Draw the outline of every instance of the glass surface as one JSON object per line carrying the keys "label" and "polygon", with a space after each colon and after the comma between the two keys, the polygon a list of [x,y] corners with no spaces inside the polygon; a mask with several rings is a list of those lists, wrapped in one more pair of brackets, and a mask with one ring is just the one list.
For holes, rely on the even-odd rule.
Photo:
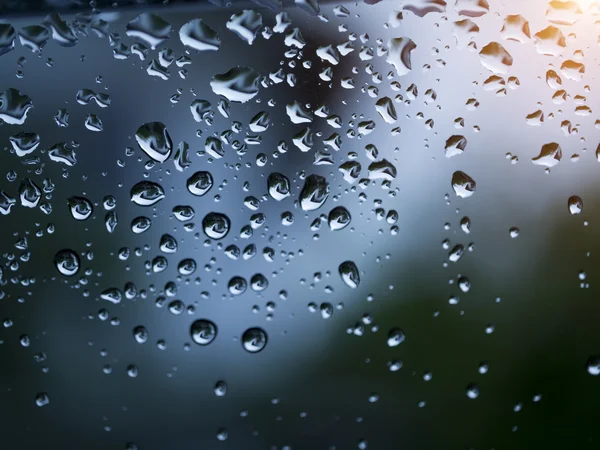
{"label": "glass surface", "polygon": [[0,24],[0,233],[0,436],[2,449],[335,449],[600,449],[597,404],[600,393],[600,305],[595,287],[598,264],[600,121],[597,114],[600,5],[592,1],[492,0],[415,0],[345,3],[310,0],[200,3],[47,1],[4,2]]}

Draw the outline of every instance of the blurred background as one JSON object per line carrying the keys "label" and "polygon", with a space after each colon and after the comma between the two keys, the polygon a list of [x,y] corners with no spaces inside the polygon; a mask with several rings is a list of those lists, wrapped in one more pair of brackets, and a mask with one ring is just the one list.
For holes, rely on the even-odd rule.
{"label": "blurred background", "polygon": [[[597,432],[600,363],[599,306],[595,286],[597,275],[598,164],[597,75],[599,6],[591,1],[406,0],[373,4],[305,1],[289,2],[77,2],[2,2],[0,30],[0,142],[0,256],[0,361],[0,430],[3,449],[73,448],[110,449],[526,449],[599,448]],[[207,346],[196,343],[191,325],[204,318],[213,324],[217,335]],[[227,216],[230,231],[220,240],[204,225],[212,211]],[[196,172],[209,172],[213,186],[202,196],[187,188]],[[79,262],[72,271],[56,267],[63,249]],[[150,219],[150,229],[137,234],[131,225],[139,217]],[[178,243],[175,253],[164,252],[165,234]],[[262,340],[252,342],[245,330],[262,329]],[[142,181],[156,183],[142,194],[132,188]]]}

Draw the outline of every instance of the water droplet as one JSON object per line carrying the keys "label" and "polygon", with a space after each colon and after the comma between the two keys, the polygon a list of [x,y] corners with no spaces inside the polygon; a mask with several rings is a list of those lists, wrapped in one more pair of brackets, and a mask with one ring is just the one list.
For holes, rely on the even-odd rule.
{"label": "water droplet", "polygon": [[16,32],[15,28],[11,25],[7,23],[2,23],[0,26],[0,56],[13,50],[16,36]]}
{"label": "water droplet", "polygon": [[506,74],[513,63],[513,58],[503,46],[497,42],[491,42],[482,49],[479,54],[480,61],[484,67],[495,73],[502,74]]}
{"label": "water droplet", "polygon": [[267,181],[269,195],[276,201],[281,201],[290,196],[290,183],[288,178],[280,173],[274,172],[269,175]]}
{"label": "water droplet", "polygon": [[257,292],[261,292],[265,290],[268,286],[268,281],[265,276],[259,273],[252,276],[250,282],[251,287],[253,291]]}
{"label": "water droplet", "polygon": [[187,181],[186,185],[189,192],[196,196],[203,196],[212,188],[213,184],[213,178],[210,172],[204,171],[198,171],[191,176]]}
{"label": "water droplet", "polygon": [[147,329],[143,326],[139,325],[141,326],[136,326],[133,330],[133,334],[134,338],[137,343],[142,344],[146,343],[148,339],[148,333]]}
{"label": "water droplet", "polygon": [[568,204],[569,210],[572,215],[576,215],[581,213],[583,208],[583,204],[582,199],[578,196],[571,196],[568,200]]}
{"label": "water droplet", "polygon": [[542,146],[542,147],[538,156],[533,158],[532,159],[533,164],[543,166],[550,168],[554,166],[559,163],[562,157],[562,149],[558,143],[550,143]]}
{"label": "water droplet", "polygon": [[36,394],[35,402],[38,407],[42,407],[47,405],[51,402],[50,401],[48,394],[44,392],[43,392]]}
{"label": "water droplet", "polygon": [[244,103],[255,97],[259,91],[259,86],[260,74],[251,68],[245,67],[234,67],[225,73],[215,75],[210,83],[213,92],[217,95],[222,95],[230,101]]}
{"label": "water droplet", "polygon": [[117,288],[112,287],[114,288],[109,288],[103,291],[100,296],[101,299],[116,304],[120,303],[122,300],[123,295],[121,291]]}
{"label": "water droplet", "polygon": [[217,32],[200,19],[194,19],[184,24],[180,29],[179,34],[181,42],[186,46],[198,51],[215,51],[219,49],[221,42]]}
{"label": "water droplet", "polygon": [[409,37],[401,37],[399,38],[394,38],[389,40],[388,45],[388,53],[386,61],[396,69],[398,76],[403,76],[409,73],[412,69],[411,58],[411,53],[417,46]]}
{"label": "water droplet", "polygon": [[133,186],[130,192],[130,197],[131,201],[140,206],[151,206],[165,198],[165,192],[161,185],[157,183],[149,181],[141,181]]}
{"label": "water droplet", "polygon": [[305,109],[300,102],[296,101],[286,105],[286,112],[292,123],[296,124],[309,123],[313,122],[313,117],[311,112]]}
{"label": "water droplet", "polygon": [[243,333],[241,341],[244,349],[250,353],[257,353],[263,350],[267,346],[268,338],[266,332],[260,328],[257,327],[253,328],[249,328]]}
{"label": "water droplet", "polygon": [[390,347],[395,347],[401,344],[405,339],[405,335],[402,329],[395,327],[389,331],[387,341],[387,345]]}
{"label": "water droplet", "polygon": [[163,234],[161,237],[159,246],[160,250],[164,253],[174,253],[176,252],[178,247],[177,240],[172,236],[168,234]]}
{"label": "water droplet", "polygon": [[245,10],[232,15],[226,25],[227,28],[235,33],[239,37],[250,45],[252,45],[260,28],[262,28],[262,15],[252,10]]}
{"label": "water droplet", "polygon": [[0,94],[0,119],[11,125],[23,125],[27,117],[27,113],[34,106],[29,96],[22,94],[18,89],[10,88]]}
{"label": "water droplet", "polygon": [[140,147],[149,157],[158,162],[162,163],[168,159],[172,151],[173,144],[170,136],[164,124],[160,122],[149,122],[151,123],[146,123],[139,127],[135,136],[137,142]]}
{"label": "water droplet", "polygon": [[17,156],[22,157],[27,155],[31,153],[39,146],[40,142],[40,138],[37,133],[21,132],[17,134],[10,137],[9,140]]}
{"label": "water droplet", "polygon": [[19,30],[19,38],[22,45],[35,53],[40,53],[49,40],[50,38],[50,31],[47,27],[40,25],[30,25],[24,27]]}
{"label": "water droplet", "polygon": [[534,46],[539,54],[551,56],[559,56],[564,48],[566,47],[566,40],[562,32],[557,28],[553,26],[548,26],[548,27],[540,31],[534,35]]}
{"label": "water droplet", "polygon": [[392,101],[389,97],[381,97],[376,103],[376,110],[386,123],[392,124],[396,122],[397,118],[397,113],[394,105]]}
{"label": "water droplet", "polygon": [[87,199],[83,197],[73,196],[69,197],[67,202],[72,216],[75,220],[79,220],[82,221],[88,219],[92,215],[93,211],[93,206],[91,202]]}
{"label": "water droplet", "polygon": [[192,323],[190,329],[190,333],[193,340],[196,344],[204,346],[209,344],[214,341],[217,335],[218,331],[217,326],[212,322],[206,319],[199,319]]}
{"label": "water droplet", "polygon": [[332,209],[328,216],[328,225],[332,231],[342,230],[350,224],[351,220],[351,216],[349,211],[343,206],[339,206]]}
{"label": "water droplet", "polygon": [[226,382],[222,380],[221,380],[216,383],[214,388],[214,392],[217,397],[221,397],[225,396],[228,390],[228,387]]}
{"label": "water droplet", "polygon": [[454,191],[457,196],[463,198],[467,198],[471,196],[475,193],[476,188],[476,184],[475,180],[465,173],[461,171],[455,171],[452,177],[452,187]]}
{"label": "water droplet", "polygon": [[448,158],[458,155],[462,154],[465,150],[467,145],[467,139],[463,136],[458,135],[454,135],[447,139],[445,146],[445,156]]}
{"label": "water droplet", "polygon": [[203,229],[205,234],[209,237],[216,240],[224,238],[228,234],[230,227],[230,219],[224,214],[215,212],[207,213],[202,222]]}
{"label": "water droplet", "polygon": [[149,46],[153,49],[161,45],[169,39],[171,30],[171,25],[158,15],[150,13],[142,13],[128,23],[126,27],[126,35],[140,40]]}
{"label": "water droplet", "polygon": [[474,399],[478,398],[479,394],[479,390],[478,386],[474,383],[472,383],[467,386],[466,390],[466,394],[469,399]]}
{"label": "water droplet", "polygon": [[587,360],[586,364],[586,368],[587,372],[591,375],[596,376],[600,375],[600,356],[592,356]]}
{"label": "water droplet", "polygon": [[300,193],[299,200],[302,210],[307,211],[312,211],[320,208],[326,201],[329,195],[329,185],[325,177],[313,174],[306,177],[304,185]]}
{"label": "water droplet", "polygon": [[354,289],[358,288],[360,281],[359,271],[356,265],[353,261],[345,261],[338,266],[339,273],[344,283],[349,287]]}
{"label": "water droplet", "polygon": [[228,283],[228,289],[231,294],[236,296],[242,294],[246,291],[247,287],[247,281],[243,277],[239,276],[233,276]]}
{"label": "water droplet", "polygon": [[146,231],[151,227],[152,223],[151,219],[147,217],[141,216],[134,218],[131,224],[131,228],[133,232],[133,233],[138,234],[144,233]]}
{"label": "water droplet", "polygon": [[19,189],[19,195],[22,207],[33,208],[37,207],[42,196],[42,192],[38,185],[29,178],[25,178],[21,183]]}
{"label": "water droplet", "polygon": [[79,257],[75,251],[69,249],[65,249],[60,251],[55,255],[54,259],[54,263],[59,272],[63,275],[67,276],[71,276],[76,275],[80,268],[80,261]]}

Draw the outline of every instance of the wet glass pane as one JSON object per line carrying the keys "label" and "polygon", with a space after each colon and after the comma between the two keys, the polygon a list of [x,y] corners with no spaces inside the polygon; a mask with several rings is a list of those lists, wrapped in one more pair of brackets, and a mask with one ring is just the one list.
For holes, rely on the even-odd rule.
{"label": "wet glass pane", "polygon": [[0,449],[309,449],[599,449],[597,402],[600,394],[600,306],[597,293],[600,151],[597,74],[600,4],[591,0],[416,0],[351,2],[258,0],[250,2],[4,1],[0,8],[0,356]]}

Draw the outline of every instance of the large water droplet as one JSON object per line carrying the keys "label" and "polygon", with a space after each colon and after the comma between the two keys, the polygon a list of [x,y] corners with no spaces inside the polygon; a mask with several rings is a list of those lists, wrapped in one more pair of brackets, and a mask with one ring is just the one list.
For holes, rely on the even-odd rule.
{"label": "large water droplet", "polygon": [[331,210],[328,216],[328,224],[331,230],[335,231],[343,229],[349,225],[351,221],[351,217],[350,213],[346,208],[342,206],[338,206]]}
{"label": "large water droplet", "polygon": [[387,339],[387,345],[390,347],[396,347],[402,343],[405,339],[405,335],[402,329],[395,327],[389,331]]}
{"label": "large water droplet", "polygon": [[243,277],[239,276],[233,276],[228,283],[228,290],[231,294],[236,296],[244,293],[247,289],[247,281]]}
{"label": "large water droplet", "polygon": [[214,212],[209,212],[204,218],[202,222],[203,229],[205,234],[209,237],[213,239],[218,240],[224,238],[228,234],[230,227],[230,219],[225,214]]}
{"label": "large water droplet", "polygon": [[402,3],[404,10],[410,11],[419,17],[423,17],[427,14],[432,13],[441,13],[446,11],[446,1],[442,0],[406,0]]}
{"label": "large water droplet", "polygon": [[16,36],[16,32],[15,28],[11,25],[7,23],[2,23],[0,26],[0,56],[13,50]]}
{"label": "large water droplet", "polygon": [[577,215],[581,213],[583,208],[583,203],[582,199],[578,196],[571,196],[568,200],[568,204],[569,210],[572,215]]}
{"label": "large water droplet", "polygon": [[25,178],[21,183],[19,189],[19,195],[22,206],[29,208],[35,208],[39,203],[42,196],[42,192],[38,185],[29,178]]}
{"label": "large water droplet", "polygon": [[495,73],[502,74],[506,74],[513,63],[513,58],[503,46],[497,42],[491,42],[483,48],[479,53],[480,63],[489,70]]}
{"label": "large water droplet", "polygon": [[386,61],[396,69],[398,76],[402,76],[407,74],[412,70],[411,57],[411,53],[417,46],[409,37],[400,37],[396,38],[390,39],[388,43],[388,53]]}
{"label": "large water droplet", "polygon": [[21,132],[17,134],[10,137],[9,140],[17,156],[22,157],[27,155],[31,153],[39,146],[40,142],[40,138],[37,133],[29,132]]}
{"label": "large water droplet", "polygon": [[204,346],[209,344],[214,341],[217,335],[218,331],[217,327],[212,321],[205,319],[199,319],[192,323],[190,329],[190,333],[193,340],[196,344]]}
{"label": "large water droplet", "polygon": [[30,25],[20,29],[19,34],[19,38],[22,45],[35,53],[40,53],[51,37],[50,31],[47,27],[40,25]]}
{"label": "large water droplet", "polygon": [[554,166],[559,163],[562,157],[562,149],[558,143],[549,143],[544,145],[543,145],[538,156],[533,158],[532,159],[533,164],[543,166],[550,168]]}
{"label": "large water droplet", "polygon": [[589,358],[586,363],[586,368],[587,372],[591,375],[596,376],[600,375],[600,356],[595,355]]}
{"label": "large water droplet", "polygon": [[91,202],[87,199],[83,197],[76,196],[68,197],[68,206],[72,216],[76,220],[82,221],[88,219],[92,215],[93,211],[93,206]]}
{"label": "large water droplet", "polygon": [[290,186],[289,179],[281,173],[274,172],[269,175],[267,181],[269,195],[276,201],[281,201],[290,196]]}
{"label": "large water droplet", "polygon": [[456,195],[462,198],[467,198],[471,196],[475,193],[476,188],[476,184],[475,180],[465,173],[461,171],[455,171],[452,177],[452,187]]}
{"label": "large water droplet", "polygon": [[340,264],[338,269],[341,277],[344,283],[349,287],[353,289],[357,289],[360,283],[360,278],[359,271],[356,265],[353,261],[348,260]]}
{"label": "large water droplet", "polygon": [[315,210],[321,207],[326,201],[329,195],[329,185],[325,177],[314,174],[307,176],[304,185],[300,193],[299,200],[302,210],[307,211]]}
{"label": "large water droplet", "polygon": [[250,353],[257,353],[263,350],[266,346],[268,341],[268,337],[266,333],[263,329],[256,327],[250,328],[245,331],[242,336],[241,341],[244,349]]}
{"label": "large water droplet", "polygon": [[18,89],[10,88],[0,94],[0,119],[8,124],[15,125],[22,125],[26,120],[28,111],[34,106],[29,96],[22,94]]}
{"label": "large water droplet", "polygon": [[219,49],[221,42],[217,32],[200,19],[194,19],[184,24],[180,29],[179,34],[181,42],[186,46],[198,51],[215,51]]}
{"label": "large water droplet", "polygon": [[262,26],[262,15],[252,10],[245,10],[232,15],[226,25],[227,28],[232,31],[251,46],[258,32]]}
{"label": "large water droplet", "polygon": [[134,338],[137,343],[142,344],[146,343],[148,339],[148,333],[147,329],[143,326],[139,325],[141,326],[136,326],[133,330],[133,334]]}
{"label": "large water droplet", "polygon": [[186,185],[189,192],[196,196],[203,196],[212,188],[213,184],[213,180],[212,176],[210,172],[204,171],[198,171],[191,176],[187,181]]}
{"label": "large water droplet", "polygon": [[140,147],[149,157],[158,162],[163,162],[168,159],[172,151],[173,144],[170,136],[164,124],[160,122],[151,122],[144,124],[138,128],[135,137]]}
{"label": "large water droplet", "polygon": [[161,45],[169,39],[171,30],[171,25],[158,15],[151,13],[142,13],[128,23],[126,27],[126,35],[140,40],[144,43],[148,45],[153,49]]}
{"label": "large water droplet", "polygon": [[151,206],[165,198],[165,192],[161,185],[157,183],[149,181],[141,181],[133,186],[130,192],[131,201],[140,206]]}
{"label": "large water droplet", "polygon": [[54,258],[54,263],[59,272],[63,275],[67,276],[71,276],[76,275],[80,268],[80,260],[78,255],[75,251],[68,249],[64,249],[58,252],[57,252]]}
{"label": "large water droplet", "polygon": [[251,68],[245,67],[234,67],[225,73],[215,75],[210,83],[212,89],[215,94],[224,96],[230,101],[244,103],[250,100],[258,94],[259,90],[259,86],[260,74]]}

